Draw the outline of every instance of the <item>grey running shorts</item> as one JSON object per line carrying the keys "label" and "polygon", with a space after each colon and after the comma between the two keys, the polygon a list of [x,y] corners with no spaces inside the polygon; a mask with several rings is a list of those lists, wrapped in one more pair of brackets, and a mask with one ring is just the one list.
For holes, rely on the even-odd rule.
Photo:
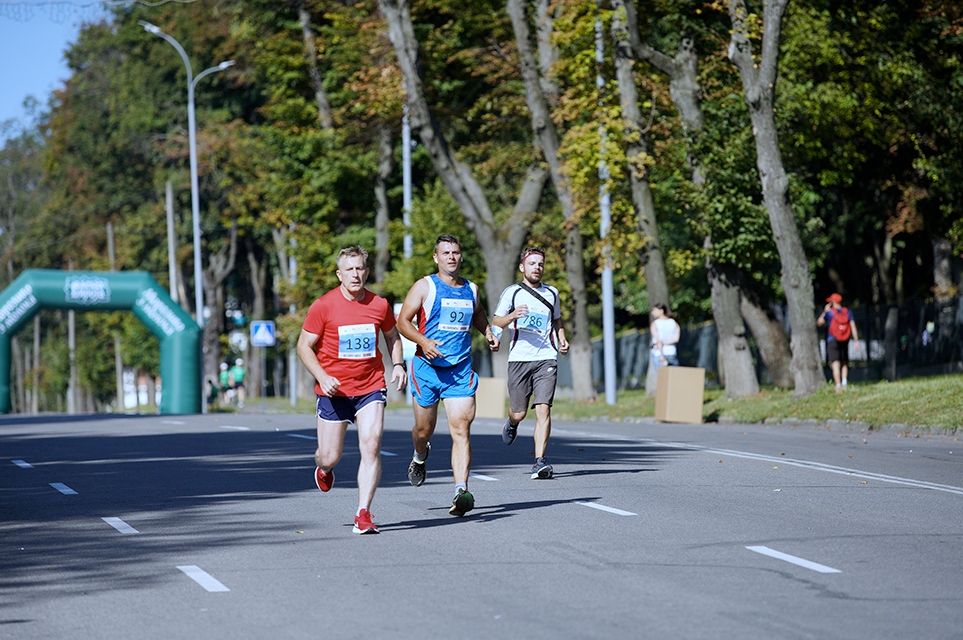
{"label": "grey running shorts", "polygon": [[508,386],[511,410],[515,412],[527,411],[529,401],[531,397],[531,408],[538,404],[552,405],[556,388],[557,372],[557,363],[555,359],[530,362],[521,361],[508,363]]}

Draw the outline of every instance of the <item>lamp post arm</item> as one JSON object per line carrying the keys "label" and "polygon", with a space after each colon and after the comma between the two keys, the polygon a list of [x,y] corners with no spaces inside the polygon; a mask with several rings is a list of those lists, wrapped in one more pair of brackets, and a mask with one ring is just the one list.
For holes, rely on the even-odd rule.
{"label": "lamp post arm", "polygon": [[137,22],[148,32],[158,36],[170,43],[177,51],[181,57],[185,65],[187,72],[187,80],[189,88],[193,80],[192,68],[190,61],[185,51],[177,40],[165,33],[157,26],[145,21],[141,20]]}

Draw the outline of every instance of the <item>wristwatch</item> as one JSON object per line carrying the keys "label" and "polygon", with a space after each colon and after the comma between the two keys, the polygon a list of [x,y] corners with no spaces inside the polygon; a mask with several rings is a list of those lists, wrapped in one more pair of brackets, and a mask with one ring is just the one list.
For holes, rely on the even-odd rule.
{"label": "wristwatch", "polygon": [[403,368],[403,370],[407,372],[407,364],[404,362],[396,362],[398,363],[393,363],[393,366],[399,366]]}

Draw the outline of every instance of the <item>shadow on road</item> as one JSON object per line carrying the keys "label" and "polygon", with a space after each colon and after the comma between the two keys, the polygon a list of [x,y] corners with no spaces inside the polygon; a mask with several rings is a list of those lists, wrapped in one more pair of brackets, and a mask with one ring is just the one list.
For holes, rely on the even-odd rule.
{"label": "shadow on road", "polygon": [[[265,501],[318,491],[313,482],[315,441],[298,436],[314,436],[314,429],[229,431],[215,424],[172,428],[169,434],[158,428],[156,416],[135,418],[115,435],[88,425],[94,417],[53,417],[0,420],[0,592],[22,595],[3,599],[0,610],[9,610],[22,598],[54,597],[74,592],[140,588],[164,579],[165,574],[146,567],[173,557],[189,557],[221,547],[292,544],[294,531],[318,513],[285,509],[275,517],[264,517],[272,508]],[[558,436],[551,439],[550,460],[556,468],[557,483],[576,477],[628,474],[654,470],[670,456],[681,455],[681,451],[634,442]],[[499,435],[473,435],[473,471],[483,474],[510,472],[525,476],[532,463],[530,436],[506,448]],[[382,487],[409,487],[406,472],[411,450],[410,432],[390,429],[384,433],[382,448],[397,455],[383,457]],[[522,511],[571,502],[570,498],[478,507],[467,520],[488,523]],[[449,482],[450,437],[442,424],[435,435],[429,465],[433,480]],[[352,427],[347,436],[336,489],[355,489],[358,460],[357,435]],[[432,516],[380,525],[383,531],[449,526],[465,520]],[[115,534],[103,519],[117,516],[142,533],[134,536]],[[61,496],[49,483],[63,483],[78,494]],[[70,422],[80,425],[72,432],[43,426]],[[12,460],[24,460],[34,468],[20,468]],[[111,420],[111,416],[96,416],[97,421]]]}

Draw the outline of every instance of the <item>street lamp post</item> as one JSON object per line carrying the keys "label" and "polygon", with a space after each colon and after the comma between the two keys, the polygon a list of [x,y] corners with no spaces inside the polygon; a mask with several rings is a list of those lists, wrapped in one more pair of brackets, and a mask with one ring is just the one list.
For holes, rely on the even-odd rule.
{"label": "street lamp post", "polygon": [[[185,51],[178,41],[155,25],[142,20],[137,22],[148,32],[164,39],[176,49],[185,64],[187,75],[189,145],[192,215],[194,268],[196,321],[202,330],[201,344],[203,345],[204,310],[201,253],[201,241],[196,136],[194,91],[198,81],[207,75],[226,69],[235,64],[234,60],[225,61],[216,66],[205,70],[193,78],[191,63]],[[204,365],[202,352],[200,377],[202,388],[204,388]],[[206,413],[206,401],[202,390],[201,399],[202,412]]]}

